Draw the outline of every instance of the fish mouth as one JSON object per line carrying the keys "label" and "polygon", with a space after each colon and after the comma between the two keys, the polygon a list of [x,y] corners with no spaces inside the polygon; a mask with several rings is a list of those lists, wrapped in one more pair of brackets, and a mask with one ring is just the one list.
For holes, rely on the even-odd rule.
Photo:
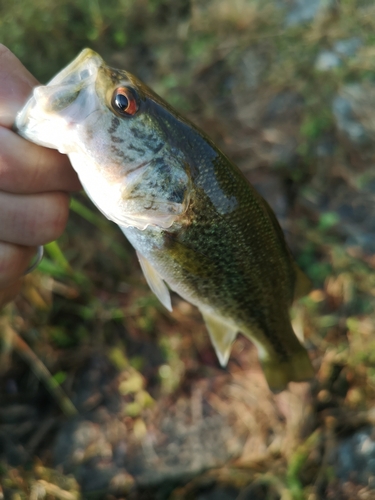
{"label": "fish mouth", "polygon": [[60,72],[45,86],[41,86],[34,89],[33,96],[35,103],[34,105],[46,113],[61,113],[76,100],[79,94],[86,88],[95,83],[98,73],[100,67],[105,64],[103,60],[97,53],[90,49],[84,49],[69,65]]}
{"label": "fish mouth", "polygon": [[[63,136],[66,131],[80,124],[91,114],[101,108],[95,90],[95,84],[100,67],[106,66],[103,60],[97,53],[90,49],[84,49],[70,64],[56,75],[47,85],[36,87],[26,105],[17,116],[14,129],[22,136],[39,144],[49,147],[57,147],[61,152],[68,153],[67,148],[58,141],[58,134]],[[52,140],[51,128],[55,129]]]}

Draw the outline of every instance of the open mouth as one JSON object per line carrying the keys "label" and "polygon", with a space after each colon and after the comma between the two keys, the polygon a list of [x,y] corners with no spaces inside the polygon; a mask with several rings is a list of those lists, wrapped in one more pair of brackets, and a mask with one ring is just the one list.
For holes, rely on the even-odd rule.
{"label": "open mouth", "polygon": [[104,64],[103,60],[97,53],[90,49],[84,49],[70,64],[61,71],[47,84],[48,86],[77,84],[91,78],[96,78],[97,72],[100,66]]}
{"label": "open mouth", "polygon": [[65,153],[71,150],[71,141],[68,136],[75,126],[81,124],[92,114],[100,109],[100,104],[96,96],[95,85],[99,69],[104,63],[101,57],[90,49],[86,49],[79,54],[75,60],[53,78],[47,85],[35,88],[32,96],[26,105],[16,118],[15,130],[24,137],[44,146],[56,148]]}
{"label": "open mouth", "polygon": [[34,92],[35,105],[46,113],[61,113],[78,99],[81,92],[95,82],[99,69],[104,62],[101,57],[90,49],[84,49],[77,57],[77,58],[59,73],[45,86],[37,87]]}

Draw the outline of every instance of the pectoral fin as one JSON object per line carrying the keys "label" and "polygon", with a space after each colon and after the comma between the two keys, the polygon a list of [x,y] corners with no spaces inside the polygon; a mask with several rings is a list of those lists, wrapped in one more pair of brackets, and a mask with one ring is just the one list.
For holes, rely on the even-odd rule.
{"label": "pectoral fin", "polygon": [[158,298],[163,305],[170,311],[172,311],[172,307],[171,302],[170,293],[165,283],[158,273],[146,258],[141,254],[137,251],[137,255],[143,272],[147,282],[150,288]]}
{"label": "pectoral fin", "polygon": [[210,336],[211,341],[213,345],[222,368],[226,366],[230,355],[232,345],[237,335],[237,328],[235,328],[231,325],[225,322],[222,318],[207,312],[200,309]]}

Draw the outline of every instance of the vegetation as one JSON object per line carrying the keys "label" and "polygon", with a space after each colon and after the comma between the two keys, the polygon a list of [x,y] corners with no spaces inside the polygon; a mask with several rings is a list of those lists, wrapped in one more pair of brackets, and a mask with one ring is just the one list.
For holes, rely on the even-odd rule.
{"label": "vegetation", "polygon": [[[366,89],[363,106],[359,97],[352,117],[371,135],[371,113],[375,108],[371,92],[375,77],[375,7],[365,0],[330,2],[308,21],[289,25],[286,20],[291,3],[266,0],[169,0],[62,0],[56,4],[43,0],[10,2],[0,1],[0,42],[8,46],[43,83],[89,45],[114,66],[124,67],[141,78],[207,132],[238,165],[274,207],[298,261],[313,282],[313,291],[292,308],[295,331],[304,336],[318,375],[312,384],[293,385],[287,393],[269,395],[253,348],[242,336],[236,341],[227,372],[219,369],[198,311],[175,296],[173,314],[166,312],[145,284],[132,249],[117,228],[101,216],[82,193],[73,197],[68,229],[59,241],[50,244],[37,271],[26,277],[22,295],[0,313],[0,497],[22,499],[127,498],[131,499],[256,498],[280,499],[375,498],[372,488],[352,480],[337,481],[337,446],[344,435],[372,422],[375,398],[374,341],[375,239],[373,221],[373,141],[354,142],[342,127],[331,103],[353,83]],[[206,455],[201,465],[185,442],[186,435],[205,443]],[[316,64],[323,51],[337,54],[337,64],[326,70]],[[361,40],[353,53],[340,53],[335,43],[356,38]],[[84,473],[96,477],[109,470],[107,483],[89,483]],[[125,459],[118,458],[123,443]]]}

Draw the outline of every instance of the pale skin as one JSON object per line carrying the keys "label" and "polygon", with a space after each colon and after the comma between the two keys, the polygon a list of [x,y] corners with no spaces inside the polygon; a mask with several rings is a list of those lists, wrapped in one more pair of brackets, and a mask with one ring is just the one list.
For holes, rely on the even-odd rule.
{"label": "pale skin", "polygon": [[39,83],[26,69],[10,50],[0,44],[0,308],[13,299],[20,290],[24,274],[37,251],[37,246],[45,244],[58,238],[65,229],[69,208],[69,193],[81,189],[79,181],[67,158],[56,151],[35,145],[18,136],[12,129],[16,114],[21,108],[35,86]]}

